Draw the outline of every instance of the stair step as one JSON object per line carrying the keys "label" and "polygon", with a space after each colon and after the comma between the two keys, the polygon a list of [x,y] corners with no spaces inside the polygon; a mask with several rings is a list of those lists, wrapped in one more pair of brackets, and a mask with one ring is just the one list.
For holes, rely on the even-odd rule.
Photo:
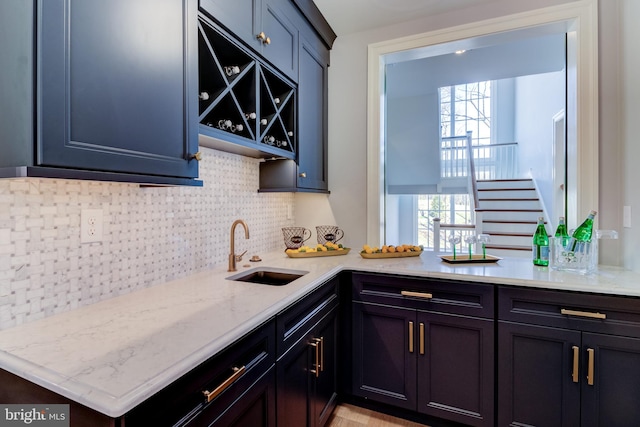
{"label": "stair step", "polygon": [[494,246],[521,246],[525,247],[531,246],[532,238],[532,234],[518,233],[501,233],[487,232],[483,230],[483,234],[487,234],[489,236],[489,240],[488,244]]}
{"label": "stair step", "polygon": [[479,199],[478,204],[479,208],[475,211],[492,210],[532,210],[541,211],[541,205],[539,199],[535,198],[536,199]]}
{"label": "stair step", "polygon": [[515,179],[513,180],[479,180],[476,182],[478,191],[482,191],[488,189],[495,189],[499,188],[512,189],[535,189],[532,179]]}
{"label": "stair step", "polygon": [[491,190],[478,191],[478,197],[477,195],[479,201],[495,199],[510,200],[518,201],[520,200],[535,199],[539,199],[537,192],[533,189],[514,190],[504,189],[497,189]]}
{"label": "stair step", "polygon": [[490,233],[486,233],[484,234],[489,234],[491,236],[498,236],[517,237],[525,237],[532,238],[533,234],[534,233],[528,233],[508,232],[492,232]]}
{"label": "stair step", "polygon": [[506,221],[500,221],[484,220],[482,224],[482,232],[485,234],[525,234],[532,236],[536,228],[537,221],[514,221],[510,220]]}
{"label": "stair step", "polygon": [[513,210],[501,209],[482,209],[475,212],[482,212],[482,218],[483,222],[490,221],[499,221],[518,222],[520,221],[537,222],[538,217],[542,216],[542,210],[536,209]]}
{"label": "stair step", "polygon": [[522,247],[518,247],[515,249],[509,247],[509,245],[496,245],[496,247],[487,247],[487,254],[494,256],[503,257],[520,258],[531,259],[532,255],[531,250],[532,249],[526,250]]}

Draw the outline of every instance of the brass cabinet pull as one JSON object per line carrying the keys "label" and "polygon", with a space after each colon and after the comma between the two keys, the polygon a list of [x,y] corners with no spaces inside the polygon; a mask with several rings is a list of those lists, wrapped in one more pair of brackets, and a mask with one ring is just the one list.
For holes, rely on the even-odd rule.
{"label": "brass cabinet pull", "polygon": [[305,172],[301,172],[300,174],[299,172],[299,177],[304,178],[306,178],[307,174]]}
{"label": "brass cabinet pull", "polygon": [[572,375],[572,379],[574,383],[578,383],[579,381],[579,373],[578,375],[579,367],[579,350],[580,350],[578,346],[572,346],[573,354],[573,364]]}
{"label": "brass cabinet pull", "polygon": [[594,376],[595,350],[591,348],[587,348],[588,358],[588,364],[587,381],[588,385],[593,386],[594,384]]}
{"label": "brass cabinet pull", "polygon": [[202,153],[199,151],[197,152],[191,156],[191,159],[195,159],[197,161],[201,161],[203,157]]}
{"label": "brass cabinet pull", "polygon": [[311,373],[315,374],[316,378],[318,378],[321,370],[322,370],[320,354],[321,340],[318,338],[313,338],[313,342],[310,343],[311,346],[314,347],[315,351],[315,356],[314,369],[311,370]]}
{"label": "brass cabinet pull", "polygon": [[410,321],[408,331],[409,329],[409,352],[412,353],[413,353],[414,349],[414,324],[412,321]]}
{"label": "brass cabinet pull", "polygon": [[264,44],[268,45],[272,42],[271,41],[270,37],[266,36],[267,35],[263,32],[260,32],[260,33],[256,35],[256,38]]}
{"label": "brass cabinet pull", "polygon": [[420,322],[419,325],[419,354],[424,356],[425,352],[425,327],[424,323]]}
{"label": "brass cabinet pull", "polygon": [[234,371],[232,375],[224,381],[217,387],[211,392],[205,390],[203,393],[205,397],[207,403],[212,401],[214,399],[224,391],[242,376],[242,375],[246,370],[246,366],[239,367],[233,367],[232,370]]}
{"label": "brass cabinet pull", "polygon": [[430,293],[425,293],[409,291],[401,291],[401,295],[404,296],[421,298],[426,299],[432,299],[433,295]]}
{"label": "brass cabinet pull", "polygon": [[601,313],[597,312],[589,312],[581,311],[566,309],[561,309],[561,314],[566,315],[582,317],[600,319],[606,319],[606,314]]}
{"label": "brass cabinet pull", "polygon": [[322,337],[320,337],[320,345],[321,349],[320,354],[320,369],[323,373],[324,369],[324,338]]}

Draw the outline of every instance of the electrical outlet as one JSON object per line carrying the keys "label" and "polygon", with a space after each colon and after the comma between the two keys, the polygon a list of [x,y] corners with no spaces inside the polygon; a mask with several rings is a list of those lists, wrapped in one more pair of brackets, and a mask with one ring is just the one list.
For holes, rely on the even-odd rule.
{"label": "electrical outlet", "polygon": [[627,205],[623,206],[623,227],[626,228],[631,228],[631,206]]}
{"label": "electrical outlet", "polygon": [[103,238],[103,213],[102,209],[83,209],[81,212],[81,227],[80,231],[81,235],[81,243],[86,243],[101,242]]}

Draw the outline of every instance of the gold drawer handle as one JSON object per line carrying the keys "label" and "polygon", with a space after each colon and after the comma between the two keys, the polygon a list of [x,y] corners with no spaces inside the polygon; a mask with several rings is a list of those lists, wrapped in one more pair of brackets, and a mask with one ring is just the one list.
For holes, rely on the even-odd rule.
{"label": "gold drawer handle", "polygon": [[311,343],[309,345],[315,349],[315,354],[314,369],[311,369],[311,373],[315,374],[315,377],[318,378],[320,373],[323,369],[322,364],[322,358],[321,354],[323,341],[321,338],[313,338]]}
{"label": "gold drawer handle", "polygon": [[579,382],[579,374],[578,376],[579,368],[579,347],[577,346],[572,346],[573,354],[573,365],[572,376],[572,380],[575,384]]}
{"label": "gold drawer handle", "polygon": [[246,370],[246,366],[239,367],[241,368],[234,367],[231,369],[235,372],[211,392],[205,390],[203,393],[208,403],[215,399],[219,395],[223,392],[236,381],[239,379]]}
{"label": "gold drawer handle", "polygon": [[424,356],[425,352],[425,324],[421,322],[419,324],[419,354]]}
{"label": "gold drawer handle", "polygon": [[412,353],[414,352],[414,323],[411,321],[409,321],[408,326],[409,349],[409,352]]}
{"label": "gold drawer handle", "polygon": [[597,312],[590,312],[580,311],[565,309],[561,309],[561,314],[566,315],[582,317],[589,318],[602,319],[606,319],[606,314],[601,313]]}
{"label": "gold drawer handle", "polygon": [[434,296],[430,293],[425,293],[409,291],[401,291],[401,295],[403,296],[420,298],[427,299],[432,299],[433,297]]}
{"label": "gold drawer handle", "polygon": [[587,348],[588,358],[588,364],[587,381],[588,385],[593,386],[594,384],[594,374],[595,350],[591,348]]}

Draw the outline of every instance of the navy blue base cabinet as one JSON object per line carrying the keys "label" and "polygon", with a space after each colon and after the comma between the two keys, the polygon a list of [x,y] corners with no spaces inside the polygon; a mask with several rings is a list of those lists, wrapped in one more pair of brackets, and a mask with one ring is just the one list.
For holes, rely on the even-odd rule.
{"label": "navy blue base cabinet", "polygon": [[640,398],[640,305],[638,299],[540,290],[531,290],[503,287],[499,292],[498,353],[498,426],[530,426],[551,427],[560,426],[619,427],[640,425],[640,407],[637,403]]}
{"label": "navy blue base cabinet", "polygon": [[277,425],[283,427],[295,426],[324,427],[337,403],[339,351],[339,312],[338,279],[333,279],[290,309],[277,316],[277,327],[280,347],[278,351],[280,356],[277,361]]}
{"label": "navy blue base cabinet", "polygon": [[352,395],[413,411],[443,420],[474,426],[494,426],[494,355],[493,286],[488,285],[354,273],[352,313],[353,318],[352,383]]}

